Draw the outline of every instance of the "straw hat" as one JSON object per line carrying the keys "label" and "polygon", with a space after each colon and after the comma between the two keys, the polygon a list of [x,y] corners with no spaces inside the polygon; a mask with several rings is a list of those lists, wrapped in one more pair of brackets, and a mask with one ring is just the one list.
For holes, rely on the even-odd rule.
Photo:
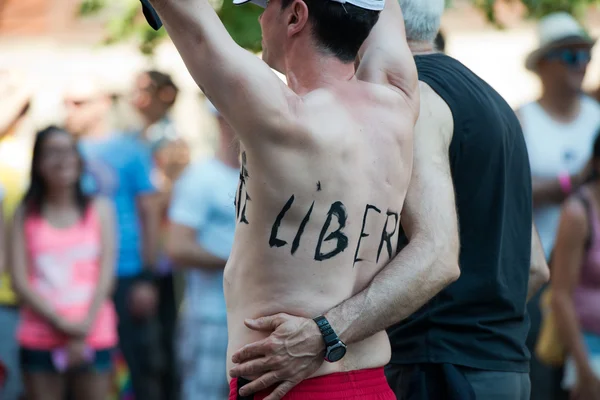
{"label": "straw hat", "polygon": [[32,90],[24,75],[18,71],[14,70],[0,70],[0,134],[6,131],[10,126],[19,116],[27,104],[31,101],[32,95]]}
{"label": "straw hat", "polygon": [[551,50],[555,48],[567,45],[588,45],[591,47],[595,44],[596,40],[591,38],[581,25],[569,14],[565,12],[557,12],[548,15],[539,21],[537,32],[539,44],[537,49],[533,51],[527,56],[525,64],[526,68],[531,71],[536,71],[539,60]]}

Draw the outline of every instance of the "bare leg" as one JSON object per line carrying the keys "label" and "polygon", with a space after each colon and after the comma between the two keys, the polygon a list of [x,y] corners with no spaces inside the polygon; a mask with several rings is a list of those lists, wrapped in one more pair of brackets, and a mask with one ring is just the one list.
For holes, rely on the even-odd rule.
{"label": "bare leg", "polygon": [[73,386],[72,387],[75,400],[106,400],[109,395],[111,379],[111,374],[110,370],[105,372],[85,372],[74,374],[72,377]]}
{"label": "bare leg", "polygon": [[24,375],[26,395],[26,400],[63,400],[65,396],[65,376],[57,373],[45,373],[25,373]]}

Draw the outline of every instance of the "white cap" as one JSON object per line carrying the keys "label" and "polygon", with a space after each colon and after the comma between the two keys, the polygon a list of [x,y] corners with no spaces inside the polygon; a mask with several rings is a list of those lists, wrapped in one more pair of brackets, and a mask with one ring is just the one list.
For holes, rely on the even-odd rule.
{"label": "white cap", "polygon": [[[384,8],[385,0],[328,0],[344,4],[350,4],[354,6],[368,10],[377,11],[382,11]],[[233,4],[238,5],[244,4],[250,2],[259,6],[259,7],[266,8],[267,0],[233,0]]]}
{"label": "white cap", "polygon": [[531,52],[526,59],[526,68],[532,71],[536,70],[539,60],[547,54],[549,50],[565,45],[577,45],[579,44],[591,46],[595,45],[595,40],[591,38],[581,25],[577,21],[576,19],[566,12],[557,12],[548,15],[539,21],[537,32],[538,34],[538,48]]}

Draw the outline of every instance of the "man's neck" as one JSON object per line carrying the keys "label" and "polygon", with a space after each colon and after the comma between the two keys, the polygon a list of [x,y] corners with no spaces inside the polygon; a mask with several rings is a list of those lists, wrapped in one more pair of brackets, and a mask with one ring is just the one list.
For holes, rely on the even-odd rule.
{"label": "man's neck", "polygon": [[422,55],[436,53],[437,51],[435,47],[433,42],[408,40],[408,44],[412,54],[415,55]]}
{"label": "man's neck", "polygon": [[547,90],[545,90],[538,102],[546,112],[559,121],[568,122],[573,121],[579,114],[581,106],[581,94],[573,92],[553,93]]}
{"label": "man's neck", "polygon": [[304,95],[318,88],[334,86],[342,82],[347,82],[353,79],[355,72],[354,63],[344,63],[335,57],[316,52],[316,51],[307,50],[305,51],[289,51],[288,56],[285,61],[285,73],[288,85],[294,92],[300,95]]}

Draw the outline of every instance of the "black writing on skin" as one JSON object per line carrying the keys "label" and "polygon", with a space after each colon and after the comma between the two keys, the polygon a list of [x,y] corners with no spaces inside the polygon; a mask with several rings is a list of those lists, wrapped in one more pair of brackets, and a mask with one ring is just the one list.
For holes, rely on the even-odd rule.
{"label": "black writing on skin", "polygon": [[[236,210],[236,219],[241,223],[250,224],[246,216],[246,210],[247,202],[252,200],[251,199],[247,191],[247,180],[249,177],[247,166],[247,162],[246,153],[242,152],[241,158],[242,158],[239,181],[239,184],[237,192],[237,198],[234,198],[234,206]],[[241,204],[243,199],[243,205]]]}
{"label": "black writing on skin", "polygon": [[[330,206],[320,230],[314,256],[315,261],[321,261],[331,259],[346,250],[349,246],[348,237],[344,232],[347,223],[348,215],[344,204],[340,201],[335,201]],[[378,262],[384,246],[390,259],[392,256],[392,237],[396,235],[399,222],[399,213],[388,210],[386,214],[386,220],[380,232],[380,238],[376,260],[371,261]],[[287,212],[292,208],[296,196],[292,195],[283,206],[272,225],[269,240],[269,247],[281,248],[286,246],[289,242],[278,236],[278,232]],[[380,209],[373,205],[367,204],[364,212],[361,230],[356,247],[354,258],[354,264],[364,260],[359,257],[359,251],[362,239],[371,236],[365,229],[369,216],[373,213],[381,214]],[[290,253],[294,255],[299,246],[306,227],[312,216],[314,205],[314,200],[299,225],[291,246]],[[331,243],[335,246],[329,252],[323,252],[322,248],[325,243]]]}

